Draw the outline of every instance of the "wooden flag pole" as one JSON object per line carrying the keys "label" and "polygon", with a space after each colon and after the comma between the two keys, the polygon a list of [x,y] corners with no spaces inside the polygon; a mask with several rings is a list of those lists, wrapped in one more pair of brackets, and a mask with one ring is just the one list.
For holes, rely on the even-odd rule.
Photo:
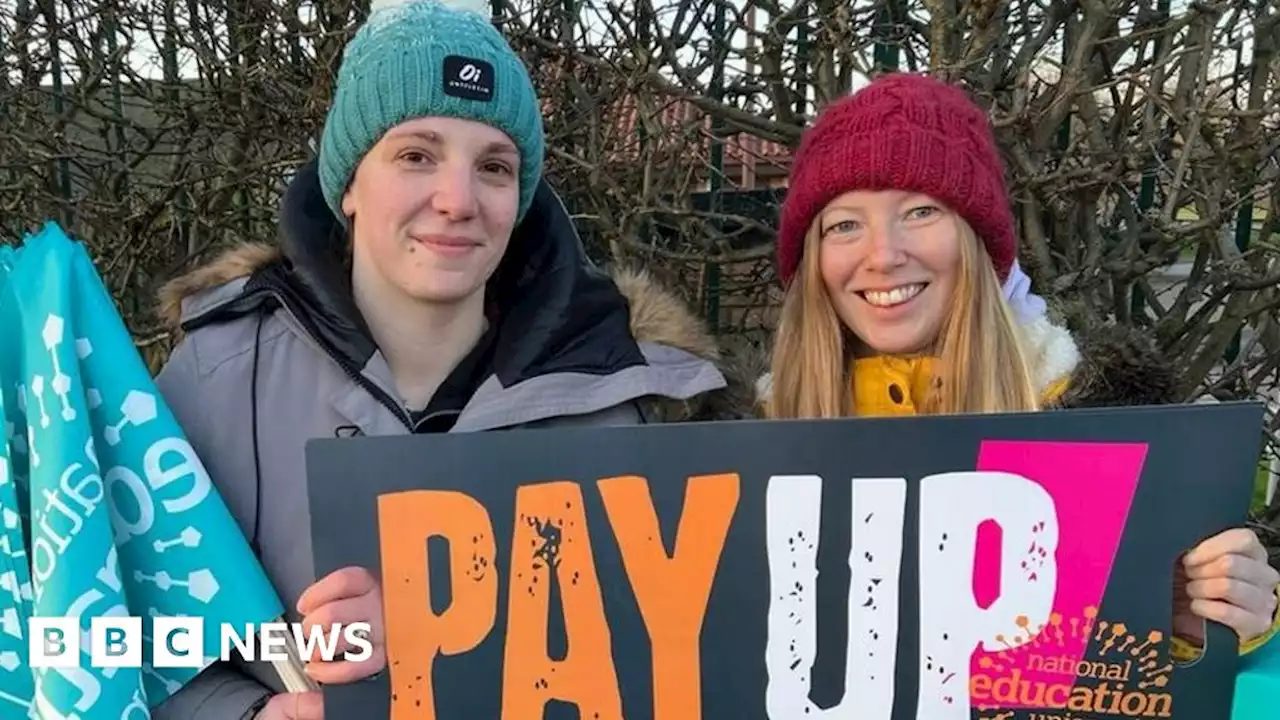
{"label": "wooden flag pole", "polygon": [[305,672],[306,663],[302,659],[291,632],[285,635],[285,647],[287,659],[270,661],[288,692],[301,692],[319,690],[320,686]]}

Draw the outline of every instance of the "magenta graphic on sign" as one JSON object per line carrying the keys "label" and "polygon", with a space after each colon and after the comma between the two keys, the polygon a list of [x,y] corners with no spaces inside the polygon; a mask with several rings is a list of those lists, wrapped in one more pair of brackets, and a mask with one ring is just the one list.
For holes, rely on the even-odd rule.
{"label": "magenta graphic on sign", "polygon": [[[1034,608],[1007,607],[1017,631],[989,636],[971,658],[971,702],[977,708],[1067,707],[1075,681],[1082,676],[1138,683],[1138,666],[1155,659],[1144,655],[1147,648],[1156,646],[1160,638],[1146,635],[1147,629],[1127,628],[1122,624],[1109,625],[1096,614],[1103,598],[1147,452],[1146,444],[1003,441],[983,441],[976,466],[979,471],[1012,473],[1038,482],[1053,500],[1053,517],[1033,523],[1031,528],[1003,528],[992,522],[983,523],[977,537],[974,568],[974,595],[979,606],[988,607],[1000,601],[1001,570],[1018,573],[1028,582],[1048,582],[1053,587],[1051,605]],[[1091,638],[1103,640],[1104,659],[1110,650],[1115,659],[1104,663],[1081,663]],[[1015,545],[1000,540],[1011,532],[1022,540]]]}

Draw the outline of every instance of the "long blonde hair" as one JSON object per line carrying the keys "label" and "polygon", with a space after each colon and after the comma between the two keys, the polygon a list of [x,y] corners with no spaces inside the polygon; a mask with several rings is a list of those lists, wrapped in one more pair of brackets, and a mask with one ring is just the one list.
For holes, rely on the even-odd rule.
{"label": "long blonde hair", "polygon": [[[970,226],[957,216],[961,247],[960,265],[952,308],[933,347],[937,382],[929,384],[934,390],[921,407],[921,414],[943,414],[1036,411],[1040,406],[1026,355],[1021,345],[1015,319],[1002,295],[1001,286],[987,253]],[[775,418],[835,418],[853,415],[853,334],[838,317],[827,292],[820,271],[820,227],[815,220],[805,237],[801,266],[785,296],[773,350],[770,397],[765,404],[766,415]]]}

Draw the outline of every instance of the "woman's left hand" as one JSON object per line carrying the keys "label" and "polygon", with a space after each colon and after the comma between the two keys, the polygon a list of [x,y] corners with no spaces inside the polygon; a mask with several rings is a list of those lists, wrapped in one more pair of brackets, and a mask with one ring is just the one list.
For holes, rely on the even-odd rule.
{"label": "woman's left hand", "polygon": [[1245,528],[1235,528],[1205,540],[1184,556],[1175,574],[1173,630],[1178,636],[1202,645],[1204,641],[1204,619],[1216,621],[1232,628],[1243,642],[1268,632],[1272,625],[1277,605],[1276,587],[1280,580],[1280,573],[1269,565],[1267,551],[1255,533]]}

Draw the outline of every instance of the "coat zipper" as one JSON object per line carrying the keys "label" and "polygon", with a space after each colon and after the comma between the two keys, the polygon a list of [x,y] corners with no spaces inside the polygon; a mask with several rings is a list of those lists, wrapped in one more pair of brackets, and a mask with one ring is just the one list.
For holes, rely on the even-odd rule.
{"label": "coat zipper", "polygon": [[404,426],[412,432],[414,426],[408,414],[403,407],[387,394],[384,390],[367,378],[344,357],[329,348],[319,338],[313,322],[292,310],[279,295],[272,293],[283,308],[291,314],[304,328],[318,346],[342,369],[349,379],[367,391],[398,418]]}
{"label": "coat zipper", "polygon": [[[377,400],[395,415],[407,429],[412,431],[415,429],[407,412],[378,386],[364,376],[336,353],[324,347],[324,344],[317,341],[328,356],[338,364],[350,380],[366,390]],[[310,334],[311,329],[307,328]]]}
{"label": "coat zipper", "polygon": [[444,410],[431,413],[422,418],[411,427],[412,432],[417,433],[419,428],[425,423],[437,418],[449,415],[457,416],[462,414],[460,410]]}

